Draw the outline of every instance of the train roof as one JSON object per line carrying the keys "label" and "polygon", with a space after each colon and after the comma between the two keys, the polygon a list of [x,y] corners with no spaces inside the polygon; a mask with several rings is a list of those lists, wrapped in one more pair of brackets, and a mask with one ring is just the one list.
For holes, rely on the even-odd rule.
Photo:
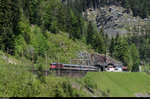
{"label": "train roof", "polygon": [[97,68],[99,67],[92,66],[82,65],[70,64],[58,63],[51,63],[54,64],[61,64],[65,66],[69,66],[82,67],[89,67],[93,68],[93,67]]}
{"label": "train roof", "polygon": [[118,62],[119,63],[115,62],[117,63],[104,63],[104,66],[112,65],[116,66],[120,67],[118,66],[123,66],[123,64]]}

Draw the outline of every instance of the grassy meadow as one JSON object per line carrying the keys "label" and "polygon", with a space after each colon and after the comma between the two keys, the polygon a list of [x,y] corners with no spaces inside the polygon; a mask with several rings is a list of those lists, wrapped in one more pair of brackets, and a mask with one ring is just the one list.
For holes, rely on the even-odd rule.
{"label": "grassy meadow", "polygon": [[150,85],[149,87],[150,81],[150,76],[145,73],[140,72],[136,73],[127,72],[126,74],[126,72],[120,73],[116,72],[118,73],[112,72],[100,72],[96,73],[89,73],[85,76],[89,76],[93,82],[97,84],[97,88],[103,90],[105,92],[107,92],[108,89],[110,92],[110,96],[113,97],[135,97],[134,94],[139,93],[150,92]]}

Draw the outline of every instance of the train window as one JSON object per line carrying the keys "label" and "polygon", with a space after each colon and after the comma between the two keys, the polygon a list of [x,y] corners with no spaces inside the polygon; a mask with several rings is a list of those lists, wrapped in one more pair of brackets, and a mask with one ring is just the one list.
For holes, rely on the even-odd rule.
{"label": "train window", "polygon": [[54,66],[55,66],[55,64],[51,64]]}

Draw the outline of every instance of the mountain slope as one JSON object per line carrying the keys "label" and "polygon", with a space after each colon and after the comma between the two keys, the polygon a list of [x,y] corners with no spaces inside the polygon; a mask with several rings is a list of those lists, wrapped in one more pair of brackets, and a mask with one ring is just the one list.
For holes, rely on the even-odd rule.
{"label": "mountain slope", "polygon": [[100,89],[106,92],[107,92],[108,89],[110,93],[111,98],[112,97],[134,97],[136,93],[141,93],[150,92],[150,85],[149,87],[150,80],[150,76],[145,73],[132,73],[130,72],[126,73],[122,73],[106,72],[100,72],[96,73],[88,73],[86,76],[90,77],[92,81],[96,83],[99,90]]}

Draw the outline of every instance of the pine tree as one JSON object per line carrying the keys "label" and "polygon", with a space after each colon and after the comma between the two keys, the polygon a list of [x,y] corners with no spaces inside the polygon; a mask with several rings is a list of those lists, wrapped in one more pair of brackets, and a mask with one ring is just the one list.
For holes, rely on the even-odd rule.
{"label": "pine tree", "polygon": [[105,43],[103,38],[101,34],[97,33],[94,35],[94,42],[93,46],[95,50],[96,48],[96,51],[102,54],[105,54],[106,52]]}
{"label": "pine tree", "polygon": [[77,39],[78,33],[78,28],[77,30],[78,25],[78,21],[77,18],[74,13],[71,9],[70,7],[70,14],[69,12],[70,16],[70,20],[68,21],[70,21],[68,25],[69,25],[69,29],[70,39],[71,37],[74,41],[76,37]]}
{"label": "pine tree", "polygon": [[114,52],[115,42],[113,37],[112,36],[111,42],[109,48],[110,56],[113,57],[114,57]]}
{"label": "pine tree", "polygon": [[115,45],[114,54],[115,58],[116,58],[120,61],[124,63],[124,65],[127,65],[128,63],[128,57],[129,53],[128,50],[129,46],[127,40],[124,38],[123,40],[120,36],[117,42],[117,45]]}
{"label": "pine tree", "polygon": [[53,20],[51,24],[50,31],[53,33],[58,33],[59,29],[58,31],[57,21],[55,20]]}
{"label": "pine tree", "polygon": [[12,18],[13,30],[13,34],[16,35],[14,36],[19,35],[18,26],[18,24],[21,19],[21,13],[20,12],[21,4],[20,0],[13,0],[12,3]]}
{"label": "pine tree", "polygon": [[91,44],[91,46],[94,42],[93,41],[94,29],[92,25],[92,22],[89,22],[88,24],[87,33],[87,37],[86,38],[87,44]]}
{"label": "pine tree", "polygon": [[139,65],[140,61],[138,49],[136,48],[135,44],[132,44],[129,49],[132,59],[133,63],[132,71],[139,71]]}
{"label": "pine tree", "polygon": [[119,41],[118,41],[120,36],[118,32],[115,39],[115,45],[117,45]]}
{"label": "pine tree", "polygon": [[103,38],[105,37],[104,30],[102,26],[100,29],[100,32]]}
{"label": "pine tree", "polygon": [[7,0],[3,1],[3,0],[0,3],[0,8],[2,12],[1,12],[0,16],[0,20],[1,24],[0,23],[1,31],[0,29],[1,35],[0,33],[1,37],[1,43],[3,43],[5,47],[6,50],[6,48],[13,49],[14,47],[15,34],[16,35],[18,35],[18,31],[17,30],[18,24],[20,17],[20,7],[19,0]]}

